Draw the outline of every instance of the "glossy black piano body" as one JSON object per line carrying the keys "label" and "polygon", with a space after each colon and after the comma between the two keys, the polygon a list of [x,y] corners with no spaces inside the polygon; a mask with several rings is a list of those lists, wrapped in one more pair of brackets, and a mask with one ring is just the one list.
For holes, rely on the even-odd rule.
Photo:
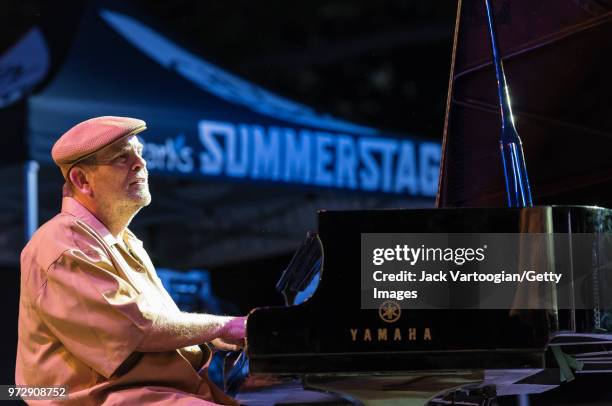
{"label": "glossy black piano body", "polygon": [[[566,206],[544,206],[518,209],[447,209],[352,211],[323,211],[319,213],[319,233],[323,257],[319,286],[313,296],[305,302],[296,306],[254,309],[249,316],[247,327],[250,374],[259,374],[354,373],[459,369],[543,368],[547,365],[546,348],[551,335],[559,331],[594,332],[593,310],[527,310],[512,313],[508,310],[403,310],[400,319],[393,323],[383,321],[376,310],[360,309],[360,233],[510,233],[551,231],[557,233],[612,233],[612,210],[594,207]],[[575,251],[573,255],[575,266],[590,266],[592,253]],[[395,329],[399,329],[400,338],[394,337]],[[379,339],[379,328],[386,331]]]}
{"label": "glossy black piano body", "polygon": [[[360,309],[360,238],[363,233],[612,233],[612,210],[591,206],[538,206],[531,208],[505,208],[503,172],[499,152],[499,114],[483,2],[479,0],[459,0],[442,153],[437,209],[319,212],[319,234],[322,259],[319,285],[313,296],[304,303],[284,307],[254,309],[249,316],[247,325],[248,367],[242,370],[250,376],[323,376],[346,375],[371,377],[417,371],[516,369],[560,367],[550,347],[560,332],[595,334],[610,340],[608,323],[612,298],[603,295],[599,308],[535,310],[403,310],[396,323],[384,323],[377,310]],[[517,128],[523,140],[535,204],[610,204],[610,151],[612,128],[610,117],[611,58],[609,35],[612,29],[612,6],[607,2],[556,1],[524,2],[493,0],[501,50],[513,100]],[[592,266],[593,257],[602,263],[610,262],[611,251],[569,251],[577,268]],[[298,271],[295,286],[306,286],[313,275],[311,269]],[[573,345],[573,355],[589,359],[589,346]],[[595,360],[592,364],[604,371],[612,371],[612,362]],[[597,350],[604,355],[612,351],[610,343],[601,341]],[[560,384],[559,373],[549,383]],[[313,263],[299,258],[294,263]],[[296,293],[284,293],[290,299]]]}

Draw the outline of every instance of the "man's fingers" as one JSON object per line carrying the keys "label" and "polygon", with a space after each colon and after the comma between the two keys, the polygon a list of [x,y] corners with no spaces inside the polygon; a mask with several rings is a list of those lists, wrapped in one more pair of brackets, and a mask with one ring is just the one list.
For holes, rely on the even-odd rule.
{"label": "man's fingers", "polygon": [[243,346],[242,343],[235,344],[227,342],[220,338],[216,339],[213,339],[211,343],[213,344],[216,349],[226,351],[236,351],[240,350]]}
{"label": "man's fingers", "polygon": [[218,348],[222,350],[229,351],[236,351],[239,349],[238,345],[229,343],[222,341],[218,344],[220,344]]}

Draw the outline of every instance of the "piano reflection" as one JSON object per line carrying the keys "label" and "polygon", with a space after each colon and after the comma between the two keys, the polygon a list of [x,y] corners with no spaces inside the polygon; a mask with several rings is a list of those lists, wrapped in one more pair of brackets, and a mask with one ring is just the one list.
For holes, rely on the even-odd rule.
{"label": "piano reflection", "polygon": [[[605,236],[612,232],[612,210],[591,205],[611,200],[609,153],[612,142],[612,114],[600,110],[610,106],[612,3],[603,1],[583,2],[549,0],[534,2],[459,0],[436,209],[362,211],[319,211],[317,234],[309,234],[276,285],[287,306],[255,308],[248,316],[246,351],[227,363],[225,388],[247,404],[287,404],[442,405],[446,404],[493,405],[502,396],[539,394],[577,384],[583,377],[612,372],[612,280],[609,267],[612,251],[600,243],[583,250],[573,246],[571,236],[581,234]],[[362,233],[476,233],[561,234],[570,236],[566,245],[553,252],[571,263],[574,278],[588,268],[592,277],[578,289],[572,284],[568,294],[571,301],[586,293],[594,301],[590,308],[558,305],[555,295],[547,308],[478,309],[454,308],[415,310],[397,308],[393,301],[382,303],[379,309],[362,309],[360,269]]]}

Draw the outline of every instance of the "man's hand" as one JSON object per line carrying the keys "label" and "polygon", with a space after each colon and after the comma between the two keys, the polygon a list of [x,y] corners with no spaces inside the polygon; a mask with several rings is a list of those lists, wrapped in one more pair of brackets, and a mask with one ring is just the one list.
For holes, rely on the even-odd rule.
{"label": "man's hand", "polygon": [[218,338],[211,341],[212,346],[213,345],[215,350],[228,351],[238,351],[242,348],[244,343],[239,344],[234,344],[227,342],[220,338]]}
{"label": "man's hand", "polygon": [[241,317],[234,317],[232,318],[222,326],[219,336],[224,342],[231,344],[235,344],[239,345],[244,343],[244,341],[246,330],[246,322],[247,316]]}

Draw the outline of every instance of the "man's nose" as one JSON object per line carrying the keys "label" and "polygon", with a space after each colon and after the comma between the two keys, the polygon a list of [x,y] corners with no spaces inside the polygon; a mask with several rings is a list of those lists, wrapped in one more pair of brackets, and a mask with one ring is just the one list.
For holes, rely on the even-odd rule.
{"label": "man's nose", "polygon": [[136,156],[135,159],[132,169],[135,172],[137,172],[141,170],[142,169],[146,170],[146,160],[141,156]]}

